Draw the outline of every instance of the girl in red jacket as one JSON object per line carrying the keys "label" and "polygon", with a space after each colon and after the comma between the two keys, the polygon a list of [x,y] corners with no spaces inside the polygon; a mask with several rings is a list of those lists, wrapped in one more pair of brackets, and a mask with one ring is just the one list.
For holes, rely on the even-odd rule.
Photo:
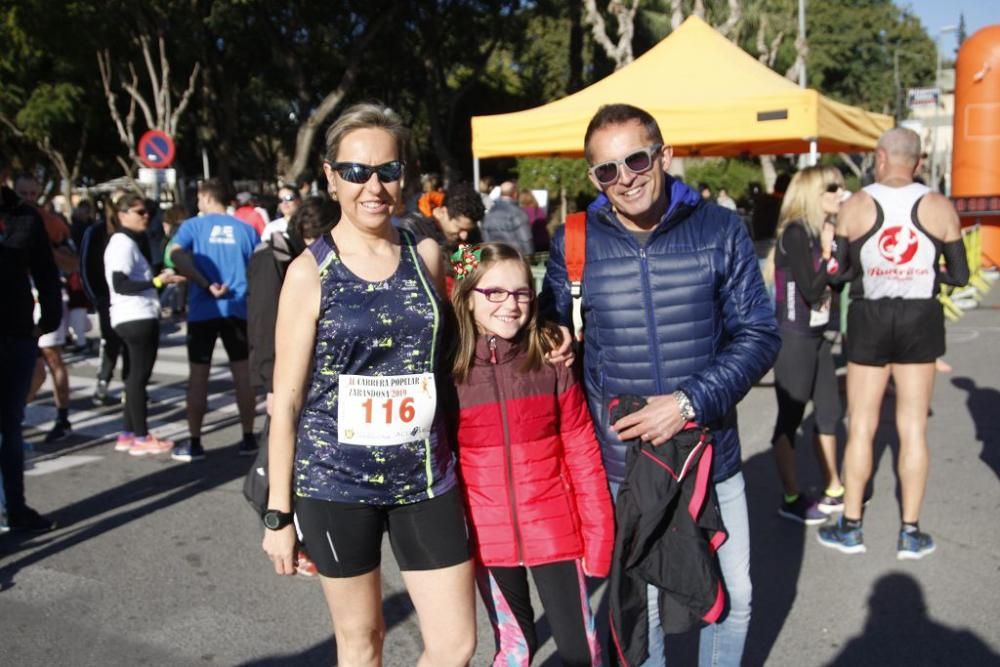
{"label": "girl in red jacket", "polygon": [[480,589],[499,643],[494,665],[528,665],[538,646],[527,580],[530,571],[547,616],[563,665],[583,666],[600,665],[600,654],[584,576],[604,577],[608,574],[613,545],[613,512],[598,445],[582,389],[565,365],[545,363],[545,355],[560,337],[538,323],[530,267],[516,249],[498,242],[463,247],[451,257],[457,277],[452,299],[458,322],[458,338],[453,371],[459,399],[458,453],[475,552],[480,566]]}

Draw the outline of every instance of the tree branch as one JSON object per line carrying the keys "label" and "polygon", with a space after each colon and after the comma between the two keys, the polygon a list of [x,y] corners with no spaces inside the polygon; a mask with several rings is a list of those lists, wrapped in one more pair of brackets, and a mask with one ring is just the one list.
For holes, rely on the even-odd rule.
{"label": "tree branch", "polygon": [[168,120],[168,134],[175,136],[180,117],[186,109],[194,92],[197,79],[200,69],[200,63],[195,63],[188,81],[188,85],[182,96],[180,101]]}
{"label": "tree branch", "polygon": [[728,0],[729,14],[727,19],[722,25],[717,28],[721,34],[732,41],[734,40],[739,27],[743,20],[742,7],[740,0]]}
{"label": "tree branch", "polygon": [[[150,83],[152,89],[154,104],[157,109],[156,120],[160,120],[159,107],[161,92],[160,82],[157,75],[150,50],[150,41],[147,35],[142,35],[138,37],[144,61],[146,65]],[[149,119],[148,102],[147,104],[144,99],[141,103],[147,116],[147,121],[150,128],[159,127],[159,124]],[[133,75],[134,85],[137,83],[137,77],[130,63],[130,69]],[[137,96],[137,92],[132,94]]]}
{"label": "tree branch", "polygon": [[671,26],[672,30],[675,30],[683,23],[684,17],[683,13],[682,0],[670,0],[671,8]]}
{"label": "tree branch", "polygon": [[97,51],[97,57],[102,84],[112,120],[115,124],[122,142],[131,150],[133,145],[131,127],[132,114],[130,109],[129,123],[127,127],[121,117],[116,104],[117,97],[111,88],[111,62],[109,50]]}
{"label": "tree branch", "polygon": [[840,151],[839,156],[844,164],[849,167],[849,168],[859,179],[862,178],[863,174],[861,167],[856,164],[851,158],[849,154]]}
{"label": "tree branch", "polygon": [[803,65],[808,54],[808,45],[806,40],[798,37],[795,42],[796,52],[796,59],[784,74],[785,78],[794,81],[799,81],[799,77],[800,67]]}
{"label": "tree branch", "polygon": [[340,103],[353,86],[357,78],[366,48],[388,19],[394,12],[390,11],[382,14],[358,41],[354,48],[350,49],[351,55],[337,88],[326,95],[320,104],[299,128],[296,138],[294,158],[284,178],[285,183],[293,183],[304,170],[306,165],[316,132],[327,117]]}
{"label": "tree branch", "polygon": [[166,129],[168,123],[171,117],[171,99],[172,97],[170,89],[170,66],[166,54],[165,42],[162,33],[158,37],[158,43],[160,59],[161,87],[160,89],[162,100],[157,102],[158,127]]}
{"label": "tree branch", "polygon": [[604,20],[596,6],[596,0],[585,0],[584,4],[586,11],[585,21],[591,24],[593,37],[603,49],[608,56],[615,60],[616,47],[611,41],[607,34],[606,27]]}
{"label": "tree branch", "polygon": [[129,93],[134,101],[139,105],[143,112],[148,128],[154,128],[158,127],[151,109],[142,94],[138,89],[138,76],[133,65],[129,62],[129,69],[132,76],[132,82],[128,84],[122,84],[123,89]]}

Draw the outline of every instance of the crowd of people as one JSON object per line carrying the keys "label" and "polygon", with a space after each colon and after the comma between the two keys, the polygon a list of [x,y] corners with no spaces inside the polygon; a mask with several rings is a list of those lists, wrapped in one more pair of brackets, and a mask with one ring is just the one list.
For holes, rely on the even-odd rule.
{"label": "crowd of people", "polygon": [[[944,354],[944,325],[936,288],[969,279],[957,216],[947,199],[912,181],[920,160],[919,138],[907,129],[887,131],[876,148],[875,183],[850,196],[838,169],[812,166],[793,175],[777,199],[772,244],[764,254],[728,196],[709,197],[668,174],[673,152],[650,113],[626,104],[605,105],[592,118],[582,146],[596,195],[580,228],[559,227],[550,238],[537,202],[505,181],[495,201],[467,183],[426,182],[409,205],[404,191],[409,135],[398,114],[378,104],[358,104],[344,111],[326,133],[326,196],[306,197],[291,185],[278,189],[280,218],[272,221],[247,192],[232,199],[217,179],[198,184],[196,217],[168,214],[160,243],[150,243],[150,201],[128,191],[111,199],[101,220],[82,210],[76,243],[72,225],[38,209],[38,181],[24,175],[0,193],[4,291],[0,303],[3,485],[10,529],[43,532],[56,526],[25,503],[21,420],[42,363],[52,374],[57,415],[51,441],[71,432],[66,369],[60,357],[75,281],[99,316],[102,357],[92,400],[106,407],[116,357],[123,357],[124,402],[115,451],[195,463],[206,456],[201,438],[213,352],[220,337],[228,359],[242,432],[238,454],[257,457],[268,470],[263,549],[278,575],[319,573],[342,665],[379,665],[386,631],[381,608],[381,542],[386,532],[417,615],[423,642],[422,665],[466,665],[475,651],[477,586],[496,634],[496,664],[529,665],[539,646],[528,580],[537,588],[560,659],[567,665],[665,665],[664,633],[700,628],[699,665],[740,665],[751,617],[751,538],[735,406],[773,366],[777,408],[772,443],[782,489],[774,493],[779,516],[820,527],[818,542],[848,554],[864,552],[863,505],[881,399],[890,380],[895,382],[902,508],[897,557],[917,560],[935,549],[918,521],[928,469],[926,425],[936,361]],[[151,434],[145,409],[164,305],[186,319],[188,439],[174,443]],[[808,403],[814,408],[816,458],[825,488],[813,499],[799,486],[795,449]],[[842,470],[836,453],[843,412],[833,353],[838,342],[846,352],[848,436]],[[588,599],[588,578],[608,578],[609,633],[600,637]],[[258,391],[265,398],[264,452],[259,452],[254,424]],[[537,292],[528,258],[548,250],[543,288]],[[839,331],[838,293],[851,283],[846,333]]]}

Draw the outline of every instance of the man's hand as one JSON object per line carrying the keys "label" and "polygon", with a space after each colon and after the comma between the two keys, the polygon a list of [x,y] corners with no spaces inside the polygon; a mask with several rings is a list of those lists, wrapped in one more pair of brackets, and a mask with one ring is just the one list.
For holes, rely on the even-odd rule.
{"label": "man's hand", "polygon": [[228,288],[226,285],[218,283],[212,283],[208,286],[208,290],[213,297],[217,299],[221,298],[228,293]]}
{"label": "man's hand", "polygon": [[651,442],[655,446],[661,445],[669,440],[683,428],[685,421],[681,415],[677,401],[672,395],[650,396],[645,407],[620,419],[611,426],[612,430],[617,433],[622,440],[626,441],[636,438]]}
{"label": "man's hand", "polygon": [[561,342],[560,347],[549,352],[546,358],[549,364],[555,365],[561,363],[568,367],[573,365],[576,356],[572,346],[573,340],[568,328],[560,324],[559,328],[561,333]]}

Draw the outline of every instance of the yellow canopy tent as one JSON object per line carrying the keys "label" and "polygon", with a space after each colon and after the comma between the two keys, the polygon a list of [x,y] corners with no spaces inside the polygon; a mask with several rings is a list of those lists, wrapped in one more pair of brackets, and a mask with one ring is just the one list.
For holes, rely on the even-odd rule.
{"label": "yellow canopy tent", "polygon": [[479,158],[507,156],[581,156],[586,125],[602,104],[625,102],[643,108],[657,119],[666,142],[673,146],[676,155],[724,156],[871,150],[881,133],[893,126],[893,118],[829,100],[815,91],[802,88],[765,66],[696,17],[689,17],[679,28],[631,64],[573,95],[524,112],[472,117],[472,146],[477,168]]}

